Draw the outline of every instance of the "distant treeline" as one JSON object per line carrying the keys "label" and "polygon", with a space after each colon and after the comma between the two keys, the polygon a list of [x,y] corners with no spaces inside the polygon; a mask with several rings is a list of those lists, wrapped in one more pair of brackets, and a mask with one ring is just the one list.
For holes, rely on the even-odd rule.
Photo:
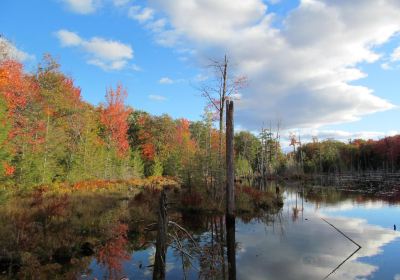
{"label": "distant treeline", "polygon": [[315,141],[304,145],[297,149],[296,158],[299,163],[303,163],[305,173],[350,172],[375,171],[379,170],[387,172],[397,172],[400,168],[400,135],[396,135],[378,140],[363,140],[357,139],[345,143],[333,140],[328,140],[320,142]]}

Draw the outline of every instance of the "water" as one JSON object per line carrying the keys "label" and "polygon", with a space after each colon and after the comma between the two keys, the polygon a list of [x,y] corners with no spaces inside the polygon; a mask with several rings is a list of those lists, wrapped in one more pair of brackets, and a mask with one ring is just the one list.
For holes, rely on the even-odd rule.
{"label": "water", "polygon": [[316,197],[312,195],[302,197],[302,188],[296,188],[285,191],[285,204],[281,214],[280,221],[274,225],[266,225],[262,223],[254,223],[250,226],[239,222],[238,227],[237,239],[242,249],[237,255],[239,271],[238,279],[324,279],[359,248],[356,245],[327,223],[322,218],[332,224],[362,247],[347,261],[328,277],[328,279],[400,279],[400,267],[398,267],[398,256],[400,252],[400,234],[393,230],[393,225],[400,222],[399,218],[400,210],[399,205],[391,205],[381,200],[372,200],[366,199],[361,196],[353,196],[347,199],[334,198],[339,193],[332,191]]}
{"label": "water", "polygon": [[[400,233],[393,228],[394,224],[400,225],[400,206],[397,202],[324,188],[295,186],[283,187],[284,206],[276,213],[265,213],[256,217],[243,215],[235,221],[235,241],[236,269],[237,279],[356,279],[400,279],[400,269],[398,262],[400,251]],[[36,197],[12,200],[1,206],[0,255],[1,279],[33,278],[38,279],[120,279],[124,277],[131,279],[151,279],[155,248],[155,231],[143,231],[156,217],[151,209],[156,209],[156,200],[150,195],[139,200],[117,195],[103,195],[99,197],[95,195],[79,196],[60,199],[54,197],[44,200]],[[228,279],[228,262],[226,246],[225,220],[224,216],[186,214],[176,211],[169,217],[190,232],[193,242],[182,229],[171,225],[169,231],[171,235],[166,260],[167,279]]]}

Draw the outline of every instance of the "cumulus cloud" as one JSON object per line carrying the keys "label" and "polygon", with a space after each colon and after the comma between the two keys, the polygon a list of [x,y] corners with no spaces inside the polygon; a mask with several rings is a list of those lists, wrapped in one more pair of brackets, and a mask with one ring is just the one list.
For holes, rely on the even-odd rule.
{"label": "cumulus cloud", "polygon": [[167,98],[163,96],[159,95],[148,95],[148,98],[154,101],[160,102],[168,100],[167,99]]}
{"label": "cumulus cloud", "polygon": [[162,77],[159,81],[160,84],[172,84],[175,82],[170,78],[166,77]]}
{"label": "cumulus cloud", "polygon": [[391,102],[380,97],[371,89],[365,86],[355,85],[350,83],[363,78],[367,75],[357,66],[361,63],[375,63],[383,56],[375,48],[385,43],[395,34],[400,31],[400,6],[393,0],[376,1],[372,0],[342,1],[304,0],[281,20],[268,10],[267,4],[261,0],[149,0],[150,6],[154,11],[148,25],[162,19],[163,23],[155,32],[156,41],[165,46],[194,48],[197,58],[218,57],[227,52],[238,73],[247,75],[250,82],[241,99],[237,104],[237,123],[251,129],[261,126],[263,122],[279,118],[286,127],[315,127],[358,120],[365,115],[391,109],[395,106]]}
{"label": "cumulus cloud", "polygon": [[23,51],[17,48],[15,45],[5,38],[0,36],[0,62],[3,60],[7,59],[11,59],[16,60],[21,62],[25,62],[34,59],[34,56]]}
{"label": "cumulus cloud", "polygon": [[[70,10],[76,13],[83,14],[88,14],[92,13],[96,11],[100,4],[100,0],[63,0],[63,2],[67,5]],[[117,2],[117,0],[113,1]]]}
{"label": "cumulus cloud", "polygon": [[133,50],[130,45],[122,43],[118,41],[110,40],[98,37],[94,37],[88,40],[81,38],[77,33],[66,30],[60,30],[55,33],[63,47],[77,47],[84,51],[88,56],[87,62],[90,64],[95,65],[105,70],[120,70],[126,66],[133,57]]}
{"label": "cumulus cloud", "polygon": [[140,6],[133,6],[129,8],[128,12],[128,16],[133,19],[136,20],[141,23],[144,23],[148,21],[153,19],[154,12],[153,9],[147,7],[143,8]]}
{"label": "cumulus cloud", "polygon": [[79,46],[83,41],[76,33],[66,30],[59,30],[56,34],[59,39],[62,46],[66,47],[75,46]]}

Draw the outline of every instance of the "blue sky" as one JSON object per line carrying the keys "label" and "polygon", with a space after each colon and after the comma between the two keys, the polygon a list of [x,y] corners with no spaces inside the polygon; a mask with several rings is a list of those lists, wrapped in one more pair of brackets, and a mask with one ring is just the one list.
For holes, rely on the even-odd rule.
{"label": "blue sky", "polygon": [[208,58],[220,58],[224,52],[228,54],[234,66],[234,73],[248,76],[249,85],[239,93],[243,96],[237,102],[237,127],[255,131],[265,123],[280,121],[284,129],[301,132],[305,138],[316,135],[321,138],[332,137],[343,139],[360,137],[378,138],[399,132],[400,111],[395,107],[400,104],[400,4],[393,0],[334,1],[312,0],[295,1],[285,0],[264,1],[260,0],[151,0],[147,1],[131,0],[3,0],[0,6],[0,32],[20,50],[26,54],[24,62],[28,70],[34,69],[44,52],[50,53],[59,60],[63,71],[74,78],[77,85],[81,87],[84,99],[94,104],[102,103],[106,88],[120,82],[128,89],[129,97],[127,103],[135,108],[155,114],[167,113],[177,118],[200,119],[206,102],[195,87],[212,75],[203,68]]}
{"label": "blue sky", "polygon": [[[120,82],[128,89],[129,96],[127,103],[135,108],[145,110],[155,114],[168,113],[175,117],[185,117],[191,119],[198,119],[204,106],[204,101],[187,81],[180,81],[173,84],[160,84],[159,80],[164,77],[170,77],[174,79],[194,79],[199,71],[192,65],[179,61],[179,55],[172,49],[159,46],[153,42],[151,35],[136,22],[124,16],[122,11],[106,8],[97,13],[84,15],[72,12],[64,2],[52,0],[48,1],[7,1],[2,3],[0,18],[1,33],[10,40],[20,49],[35,56],[35,59],[26,61],[27,69],[34,69],[44,53],[48,52],[58,59],[64,72],[73,77],[77,85],[81,87],[84,99],[94,104],[104,101],[105,89]],[[131,46],[134,52],[133,59],[128,63],[138,66],[141,70],[124,69],[117,71],[105,71],[97,67],[86,63],[86,55],[82,50],[62,47],[55,33],[61,29],[66,29],[76,32],[83,38],[100,37],[122,42]],[[164,97],[167,99],[158,101],[150,99],[151,95]]]}

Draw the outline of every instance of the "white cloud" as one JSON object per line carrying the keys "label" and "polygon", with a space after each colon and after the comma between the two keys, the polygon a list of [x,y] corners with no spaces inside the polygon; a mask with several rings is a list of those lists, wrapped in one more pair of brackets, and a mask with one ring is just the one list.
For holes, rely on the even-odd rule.
{"label": "white cloud", "polygon": [[166,25],[166,20],[162,18],[163,19],[159,19],[149,22],[146,26],[146,28],[154,32],[158,33],[163,31]]}
{"label": "white cloud", "polygon": [[400,280],[400,274],[397,274],[394,276],[394,280]]}
{"label": "white cloud", "polygon": [[159,81],[160,84],[172,84],[175,82],[170,78],[166,77],[162,77]]}
{"label": "white cloud", "polygon": [[89,52],[94,54],[98,58],[110,61],[120,61],[129,59],[133,58],[133,51],[131,46],[122,43],[117,41],[102,39],[104,38],[95,37],[91,39],[82,43],[82,46]]}
{"label": "white cloud", "polygon": [[83,14],[88,14],[92,13],[96,11],[100,4],[100,0],[63,0],[63,1],[69,8],[71,10],[76,13]]}
{"label": "white cloud", "polygon": [[[249,84],[237,106],[238,123],[250,129],[258,128],[262,123],[280,117],[285,127],[315,127],[358,120],[365,115],[391,109],[394,105],[375,94],[373,90],[365,86],[355,85],[350,83],[366,76],[358,66],[359,63],[375,63],[383,56],[375,51],[375,47],[384,44],[395,34],[400,31],[400,6],[394,0],[370,0],[344,1],[304,0],[281,21],[272,13],[268,12],[266,4],[261,0],[150,0],[150,7],[168,21],[155,31],[156,41],[164,46],[183,47],[195,49],[197,58],[212,57],[220,57],[227,52],[238,73],[248,75]],[[153,15],[151,22],[159,20]]]}
{"label": "white cloud", "polygon": [[11,59],[16,60],[20,62],[25,62],[30,60],[34,60],[35,58],[34,56],[23,51],[19,49],[12,43],[8,40],[3,37],[0,36],[0,62],[6,59]]}
{"label": "white cloud", "polygon": [[154,14],[154,10],[150,8],[147,7],[143,8],[139,6],[131,6],[128,12],[128,16],[133,19],[136,20],[141,23],[144,23],[153,19]]}
{"label": "white cloud", "polygon": [[133,58],[133,51],[130,45],[119,42],[98,37],[94,37],[88,40],[83,39],[76,33],[66,30],[60,30],[55,33],[63,47],[78,47],[87,53],[89,57],[87,61],[90,64],[95,65],[105,70],[119,70],[123,68],[128,64],[129,60]]}
{"label": "white cloud", "polygon": [[311,140],[312,137],[316,137],[320,140],[333,139],[346,142],[350,139],[365,139],[363,140],[373,139],[375,140],[383,138],[387,136],[392,136],[400,133],[400,131],[390,131],[386,132],[370,131],[354,131],[352,132],[340,130],[330,130],[308,129],[304,129],[299,131],[302,139],[307,140]]}
{"label": "white cloud", "polygon": [[391,55],[391,61],[396,62],[396,61],[400,61],[400,47],[397,47],[393,52]]}
{"label": "white cloud", "polygon": [[56,34],[60,41],[62,46],[66,47],[73,46],[79,46],[83,41],[76,33],[66,30],[59,30]]}
{"label": "white cloud", "polygon": [[167,98],[163,96],[159,95],[148,95],[148,98],[154,101],[160,102],[168,100],[167,99]]}
{"label": "white cloud", "polygon": [[126,66],[127,65],[127,61],[125,60],[120,60],[108,62],[105,62],[99,59],[91,59],[86,62],[89,64],[94,65],[99,67],[106,71],[111,70],[120,70]]}
{"label": "white cloud", "polygon": [[391,70],[394,68],[389,64],[391,63],[385,62],[381,64],[381,68],[384,70]]}
{"label": "white cloud", "polygon": [[113,0],[113,2],[114,6],[119,7],[125,6],[132,0]]}

